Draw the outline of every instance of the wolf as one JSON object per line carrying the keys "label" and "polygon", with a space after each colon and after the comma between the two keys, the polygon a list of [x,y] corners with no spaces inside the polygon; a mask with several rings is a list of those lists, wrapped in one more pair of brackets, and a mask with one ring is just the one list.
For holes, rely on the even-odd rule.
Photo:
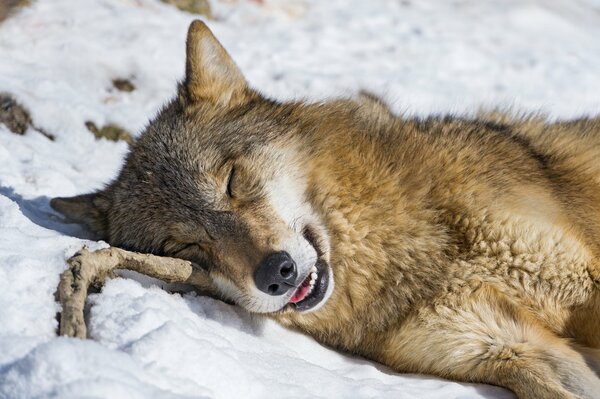
{"label": "wolf", "polygon": [[325,345],[379,362],[399,372],[425,373],[460,381],[494,384],[514,391],[519,398],[600,398],[600,380],[598,376],[600,337],[600,117],[554,122],[534,117],[514,118],[497,112],[472,118],[449,116],[411,118],[394,114],[382,100],[366,91],[352,98],[310,103],[303,101],[280,102],[267,98],[249,86],[238,67],[203,22],[195,20],[188,30],[185,79],[178,86],[177,95],[158,113],[132,147],[119,176],[102,190],[69,198],[54,198],[50,205],[70,219],[82,224],[115,247],[189,260],[207,276],[206,292],[310,335]]}

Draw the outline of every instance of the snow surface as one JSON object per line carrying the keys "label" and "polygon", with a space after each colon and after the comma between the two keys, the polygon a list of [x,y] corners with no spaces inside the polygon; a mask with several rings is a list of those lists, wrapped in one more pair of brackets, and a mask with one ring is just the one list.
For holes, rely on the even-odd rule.
{"label": "snow surface", "polygon": [[[40,0],[0,25],[0,91],[12,92],[32,113],[35,123],[58,137],[54,143],[32,130],[19,137],[0,124],[0,398],[261,398],[265,397],[382,398],[513,398],[510,392],[493,386],[460,384],[430,377],[398,374],[378,365],[324,348],[308,337],[285,330],[273,322],[211,299],[190,294],[170,294],[140,276],[110,280],[101,293],[90,297],[90,341],[55,337],[57,305],[53,295],[66,259],[84,244],[103,245],[82,240],[83,233],[77,226],[65,224],[48,206],[49,197],[82,193],[98,188],[117,174],[127,145],[94,139],[83,124],[90,119],[100,126],[112,121],[136,133],[171,95],[183,72],[185,31],[193,16],[154,0]],[[261,2],[215,0],[212,4],[218,20],[207,22],[255,87],[276,98],[318,98],[349,94],[363,87],[385,96],[397,110],[417,114],[448,111],[473,113],[481,105],[545,111],[552,117],[572,117],[600,110],[600,2],[591,0],[486,1],[366,0],[268,0]],[[130,78],[138,89],[130,93],[117,92],[111,85],[112,78]]]}

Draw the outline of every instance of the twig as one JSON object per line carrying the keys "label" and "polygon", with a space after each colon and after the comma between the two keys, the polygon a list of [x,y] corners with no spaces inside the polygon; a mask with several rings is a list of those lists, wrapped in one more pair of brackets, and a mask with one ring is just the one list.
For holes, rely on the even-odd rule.
{"label": "twig", "polygon": [[44,129],[32,124],[32,128],[47,138],[52,141],[55,141],[56,137],[53,134],[49,133]]}
{"label": "twig", "polygon": [[82,338],[86,338],[87,332],[84,317],[84,308],[89,285],[101,286],[107,277],[113,275],[115,270],[120,269],[131,270],[171,283],[186,283],[211,293],[211,285],[205,272],[194,267],[192,263],[185,260],[131,252],[114,247],[91,252],[84,248],[68,260],[69,268],[62,273],[57,294],[62,307],[60,322],[60,335]]}

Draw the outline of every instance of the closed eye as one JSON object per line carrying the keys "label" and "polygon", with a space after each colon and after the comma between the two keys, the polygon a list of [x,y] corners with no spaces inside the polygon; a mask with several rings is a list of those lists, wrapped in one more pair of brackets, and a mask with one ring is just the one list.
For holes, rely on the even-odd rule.
{"label": "closed eye", "polygon": [[228,178],[227,189],[227,194],[230,198],[234,198],[233,186],[236,172],[235,164],[231,168],[230,173]]}
{"label": "closed eye", "polygon": [[183,245],[176,250],[172,252],[174,257],[175,257],[191,261],[195,267],[200,268],[207,271],[210,267],[210,262],[209,262],[206,254],[198,243],[188,243]]}
{"label": "closed eye", "polygon": [[191,249],[200,249],[200,246],[196,243],[186,243],[188,244],[183,244],[178,248],[176,250],[172,251],[174,255],[178,255],[178,254],[182,253]]}

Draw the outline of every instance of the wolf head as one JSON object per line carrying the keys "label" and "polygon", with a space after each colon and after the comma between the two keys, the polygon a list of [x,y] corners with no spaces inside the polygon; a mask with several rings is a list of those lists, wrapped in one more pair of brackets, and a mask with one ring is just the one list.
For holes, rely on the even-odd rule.
{"label": "wolf head", "polygon": [[134,145],[118,178],[101,191],[69,198],[53,198],[51,206],[72,220],[83,224],[112,245],[132,250],[187,259],[205,271],[215,293],[253,312],[268,313],[282,310],[304,312],[316,310],[325,303],[333,288],[333,278],[329,262],[329,238],[317,212],[312,207],[307,196],[306,161],[301,149],[301,125],[296,115],[298,105],[277,103],[264,98],[249,87],[237,66],[205,25],[197,20],[190,25],[187,41],[186,78],[179,88],[177,97],[165,106]]}

